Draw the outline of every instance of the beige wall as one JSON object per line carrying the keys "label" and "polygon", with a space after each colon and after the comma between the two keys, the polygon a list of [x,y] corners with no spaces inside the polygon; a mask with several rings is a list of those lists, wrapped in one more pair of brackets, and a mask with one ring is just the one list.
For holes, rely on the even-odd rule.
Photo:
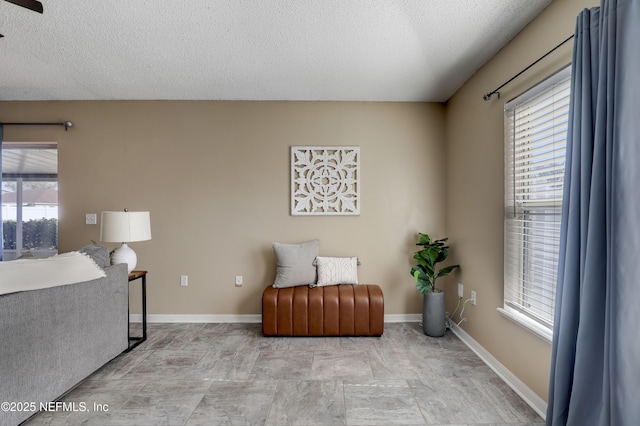
{"label": "beige wall", "polygon": [[[582,8],[597,6],[597,1],[556,0],[533,21],[511,42],[473,76],[448,102],[446,122],[447,146],[447,233],[456,246],[451,257],[463,267],[458,279],[465,285],[466,298],[471,290],[477,291],[477,306],[466,307],[465,315],[468,319],[461,327],[545,401],[547,397],[551,345],[500,315],[495,308],[503,306],[503,143],[503,104],[570,62],[572,46],[570,42],[501,90],[501,99],[494,96],[490,102],[483,101],[482,95],[496,88],[574,32],[576,16]],[[451,310],[455,305],[455,282],[448,280],[448,305]]]}
{"label": "beige wall", "polygon": [[[121,101],[70,102],[0,102],[0,115],[3,121],[49,121],[72,120],[75,126],[66,133],[62,127],[5,127],[5,140],[57,140],[59,144],[60,223],[59,228],[60,251],[74,250],[99,239],[99,226],[84,225],[84,214],[125,208],[151,211],[153,240],[131,244],[139,258],[138,269],[149,269],[148,305],[150,314],[260,314],[261,290],[275,278],[275,260],[271,245],[273,241],[297,243],[318,237],[321,255],[360,256],[359,281],[380,284],[384,290],[386,314],[421,313],[421,299],[409,274],[416,232],[421,231],[443,236],[445,223],[444,162],[444,107],[439,104],[399,103]],[[290,215],[290,145],[355,145],[361,148],[361,215],[356,217],[294,217]],[[178,276],[189,274],[189,286],[181,289]],[[235,275],[244,275],[244,287],[234,287]]]}
{"label": "beige wall", "polygon": [[[276,272],[270,242],[298,242],[319,237],[322,255],[358,255],[363,262],[359,270],[361,281],[379,283],[384,289],[387,314],[419,313],[421,299],[408,275],[417,230],[451,238],[453,259],[464,268],[447,280],[449,311],[455,306],[455,282],[465,284],[465,297],[477,290],[478,305],[464,310],[468,319],[461,327],[543,399],[547,397],[550,345],[501,316],[495,309],[503,305],[503,104],[570,61],[571,42],[502,90],[502,96],[485,103],[481,98],[574,32],[576,14],[583,8],[597,5],[596,1],[556,0],[459,90],[444,107],[438,104],[297,102],[0,102],[2,121],[73,120],[76,126],[67,132],[60,128],[5,128],[5,140],[59,140],[60,206],[60,250],[76,249],[99,237],[99,227],[84,225],[84,214],[123,208],[151,211],[153,241],[132,244],[139,256],[139,268],[149,269],[149,309],[152,314],[259,314],[261,293]],[[356,145],[361,147],[362,214],[357,217],[292,217],[289,213],[289,147],[293,145]],[[180,274],[189,274],[189,288],[179,288]],[[234,275],[244,275],[244,287],[234,287]]]}

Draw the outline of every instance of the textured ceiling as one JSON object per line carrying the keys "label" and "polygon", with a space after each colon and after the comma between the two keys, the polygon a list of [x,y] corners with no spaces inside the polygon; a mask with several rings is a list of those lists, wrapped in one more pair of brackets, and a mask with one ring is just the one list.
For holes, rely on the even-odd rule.
{"label": "textured ceiling", "polygon": [[477,70],[539,13],[552,0],[144,0],[42,0],[44,11],[42,15],[0,0],[0,63],[0,100],[100,100],[123,99],[400,101],[445,101]]}

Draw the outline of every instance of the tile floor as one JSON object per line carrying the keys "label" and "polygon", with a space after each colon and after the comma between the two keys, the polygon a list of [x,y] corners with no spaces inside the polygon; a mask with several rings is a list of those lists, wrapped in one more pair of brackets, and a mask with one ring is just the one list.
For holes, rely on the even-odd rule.
{"label": "tile floor", "polygon": [[428,338],[417,323],[388,323],[381,338],[262,338],[259,324],[149,324],[149,339],[131,352],[116,358],[63,398],[67,402],[85,403],[89,412],[71,412],[41,413],[26,423],[30,426],[47,425],[360,425],[544,425],[543,420],[450,331],[442,338]]}

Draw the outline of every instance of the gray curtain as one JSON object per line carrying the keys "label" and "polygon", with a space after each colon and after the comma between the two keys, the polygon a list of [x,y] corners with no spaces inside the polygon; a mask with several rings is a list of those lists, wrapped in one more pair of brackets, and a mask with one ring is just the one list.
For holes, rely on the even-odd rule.
{"label": "gray curtain", "polygon": [[582,11],[577,20],[573,52],[571,97],[557,291],[547,419],[547,425],[640,425],[640,44],[640,0],[603,0],[600,7]]}
{"label": "gray curtain", "polygon": [[3,230],[2,207],[2,192],[1,188],[2,184],[2,149],[3,131],[3,127],[4,126],[0,125],[0,261],[4,260],[3,259],[4,235]]}

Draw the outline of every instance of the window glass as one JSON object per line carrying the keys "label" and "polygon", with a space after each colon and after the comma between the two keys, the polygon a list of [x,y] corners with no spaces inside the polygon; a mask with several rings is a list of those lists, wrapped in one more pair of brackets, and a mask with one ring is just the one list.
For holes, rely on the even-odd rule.
{"label": "window glass", "polygon": [[570,66],[507,104],[505,110],[505,266],[504,307],[539,323],[550,330],[553,326],[564,173],[570,89]]}
{"label": "window glass", "polygon": [[58,243],[58,193],[57,170],[57,148],[55,144],[38,144],[10,143],[4,142],[2,146],[2,182],[3,260],[10,260],[22,257],[47,257],[57,253]]}

